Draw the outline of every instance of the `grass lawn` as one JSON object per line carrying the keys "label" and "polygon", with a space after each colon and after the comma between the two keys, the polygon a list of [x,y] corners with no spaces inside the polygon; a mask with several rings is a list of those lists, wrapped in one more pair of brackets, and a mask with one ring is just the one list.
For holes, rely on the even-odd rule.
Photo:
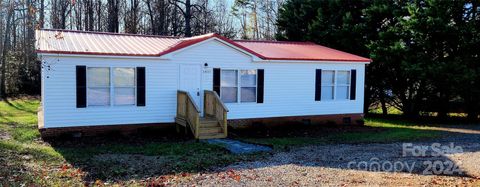
{"label": "grass lawn", "polygon": [[67,142],[45,142],[41,139],[36,125],[37,121],[36,112],[40,102],[35,99],[18,99],[0,102],[0,186],[18,186],[22,184],[48,186],[59,186],[82,185],[86,183],[102,183],[106,181],[115,182],[125,185],[136,185],[143,186],[150,182],[148,178],[166,174],[202,171],[214,166],[220,166],[239,161],[257,158],[262,155],[234,155],[229,153],[221,147],[216,146],[190,140],[167,140],[160,138],[143,141],[127,139],[119,141],[123,137],[95,138],[88,140],[64,140]]}
{"label": "grass lawn", "polygon": [[[117,136],[79,139],[69,139],[55,142],[46,142],[42,140],[36,126],[37,121],[36,112],[39,102],[36,98],[0,101],[0,186],[9,185],[17,186],[21,184],[47,186],[81,186],[86,183],[90,184],[107,182],[111,184],[144,186],[164,175],[195,172],[206,171],[215,166],[222,166],[236,162],[264,158],[270,154],[234,155],[229,153],[221,147],[206,144],[187,139],[178,138],[173,140],[160,137],[147,138],[141,137],[134,138]],[[260,138],[246,137],[236,137],[245,141],[263,144],[272,145],[275,151],[283,151],[286,147],[316,144],[337,143],[361,143],[403,141],[439,137],[442,133],[433,129],[429,126],[408,122],[391,121],[372,118],[366,118],[366,127],[357,127],[363,131],[350,131],[333,133],[323,136],[295,136]]]}
{"label": "grass lawn", "polygon": [[347,143],[385,143],[403,141],[428,140],[428,139],[440,137],[444,132],[433,130],[430,126],[419,124],[385,120],[374,118],[365,118],[365,127],[370,127],[371,130],[356,132],[354,130],[351,132],[331,133],[321,136],[305,136],[301,137],[297,136],[289,137],[254,138],[239,138],[245,141],[259,144],[270,145],[278,149],[289,148],[289,146],[307,145],[316,144]]}

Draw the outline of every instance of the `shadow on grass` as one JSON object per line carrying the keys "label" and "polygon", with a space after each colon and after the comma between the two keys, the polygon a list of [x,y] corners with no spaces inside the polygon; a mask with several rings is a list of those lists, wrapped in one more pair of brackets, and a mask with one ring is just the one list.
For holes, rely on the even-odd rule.
{"label": "shadow on grass", "polygon": [[1,100],[9,106],[14,108],[19,111],[27,112],[28,113],[35,114],[37,113],[37,109],[36,108],[32,109],[31,106],[35,106],[38,105],[38,101],[37,100],[29,99],[21,100],[15,99],[11,101],[10,99],[3,99],[5,100]]}
{"label": "shadow on grass", "polygon": [[[377,158],[383,161],[401,161],[407,164],[416,163],[420,165],[412,172],[422,175],[425,166],[421,164],[425,161],[433,161],[458,163],[447,156],[433,157],[401,157],[402,148],[399,142],[412,142],[418,145],[428,145],[439,140],[447,142],[452,141],[460,146],[466,145],[466,141],[479,142],[479,134],[448,131],[440,129],[431,129],[431,126],[413,123],[407,125],[394,121],[383,121],[379,119],[368,118],[365,126],[325,125],[292,125],[272,127],[261,127],[230,131],[230,137],[244,141],[273,146],[275,152],[252,155],[233,155],[221,147],[196,141],[175,132],[174,128],[164,129],[145,129],[130,135],[124,136],[117,132],[91,137],[74,138],[66,137],[59,137],[45,141],[51,145],[46,148],[31,147],[27,144],[0,144],[9,149],[18,149],[23,154],[32,154],[44,159],[64,160],[69,164],[85,172],[81,179],[86,182],[91,182],[99,179],[103,181],[116,181],[145,180],[167,174],[198,172],[219,172],[212,169],[243,161],[253,161],[268,162],[267,164],[251,164],[249,168],[268,167],[291,164],[308,167],[318,167],[357,170],[363,169],[349,167],[348,163],[353,161],[357,163],[365,161],[371,165],[371,158]],[[270,163],[268,159],[275,159],[276,152],[291,152],[296,152],[300,155],[310,155],[312,156],[285,158]],[[461,174],[455,173],[450,176],[478,177],[460,167]],[[480,146],[464,147],[464,152],[479,152]],[[465,138],[458,142],[448,138],[458,136]],[[467,126],[466,130],[476,132],[475,128]],[[465,127],[458,125],[451,128],[462,129]],[[408,172],[406,169],[399,172]],[[440,173],[439,175],[449,175]]]}
{"label": "shadow on grass", "polygon": [[196,141],[186,137],[182,134],[176,134],[175,129],[146,129],[134,134],[124,136],[114,132],[93,137],[72,138],[62,137],[48,140],[52,147],[70,164],[86,172],[83,180],[92,182],[98,179],[105,181],[118,181],[141,180],[161,175],[178,173],[203,172],[208,171],[213,167],[218,167],[241,161],[251,160],[255,155],[234,155],[228,152],[222,147]]}

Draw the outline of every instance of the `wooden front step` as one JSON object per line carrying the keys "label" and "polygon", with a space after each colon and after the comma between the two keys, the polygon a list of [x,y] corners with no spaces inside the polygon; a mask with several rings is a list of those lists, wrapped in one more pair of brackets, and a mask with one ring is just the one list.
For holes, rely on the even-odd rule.
{"label": "wooden front step", "polygon": [[204,133],[200,132],[199,139],[211,139],[222,138],[226,138],[226,137],[223,132],[221,133]]}
{"label": "wooden front step", "polygon": [[217,126],[213,127],[200,127],[200,133],[223,133],[222,128],[220,126]]}
{"label": "wooden front step", "polygon": [[199,139],[208,139],[221,138],[225,138],[225,136],[222,128],[218,122],[215,118],[211,118],[207,117],[205,118],[200,118],[200,124],[199,135]]}

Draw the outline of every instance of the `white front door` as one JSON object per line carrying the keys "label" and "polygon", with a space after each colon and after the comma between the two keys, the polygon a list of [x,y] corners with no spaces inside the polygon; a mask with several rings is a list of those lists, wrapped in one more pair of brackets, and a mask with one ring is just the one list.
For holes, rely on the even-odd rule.
{"label": "white front door", "polygon": [[201,104],[201,70],[202,70],[200,65],[180,65],[180,90],[186,91],[190,94],[202,113],[203,108]]}

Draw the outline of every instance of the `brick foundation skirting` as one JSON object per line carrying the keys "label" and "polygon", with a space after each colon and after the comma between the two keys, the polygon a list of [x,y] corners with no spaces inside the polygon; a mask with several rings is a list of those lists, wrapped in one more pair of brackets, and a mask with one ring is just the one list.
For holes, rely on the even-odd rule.
{"label": "brick foundation skirting", "polygon": [[39,130],[43,138],[55,137],[64,135],[85,136],[94,136],[102,134],[114,133],[118,133],[124,135],[135,133],[142,129],[164,129],[172,127],[176,124],[173,123],[156,123],[152,124],[139,124],[117,125],[112,125],[90,126],[67,127],[51,128],[40,128]]}
{"label": "brick foundation skirting", "polygon": [[[270,126],[292,124],[354,124],[363,125],[363,120],[364,114],[349,114],[327,115],[301,116],[284,117],[264,118],[237,119],[233,120],[228,120],[228,125],[232,128],[245,128],[258,125],[265,125]],[[141,129],[145,129],[154,128],[159,129],[173,127],[175,123],[157,123],[155,124],[139,124],[117,125],[87,126],[52,128],[40,128],[39,130],[43,138],[59,136],[66,134],[70,135],[85,136],[92,136],[109,133],[117,133],[125,135],[137,132]]]}
{"label": "brick foundation skirting", "polygon": [[228,125],[233,128],[245,128],[258,125],[275,126],[275,125],[308,124],[342,124],[363,125],[363,120],[364,116],[363,112],[358,114],[346,114],[324,115],[302,116],[276,117],[272,118],[260,118],[240,119],[228,120]]}

